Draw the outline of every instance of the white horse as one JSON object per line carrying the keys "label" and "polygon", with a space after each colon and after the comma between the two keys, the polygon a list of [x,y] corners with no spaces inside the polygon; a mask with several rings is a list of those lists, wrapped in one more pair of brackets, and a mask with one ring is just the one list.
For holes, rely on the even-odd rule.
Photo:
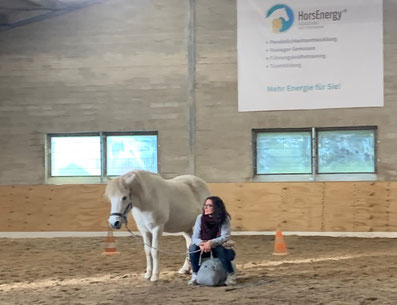
{"label": "white horse", "polygon": [[286,10],[286,8],[282,8],[274,11],[272,15],[271,14],[272,19],[283,19],[283,21],[288,22],[289,20],[288,14]]}
{"label": "white horse", "polygon": [[[147,265],[144,277],[153,281],[158,280],[159,274],[159,260],[158,256],[159,242],[161,236],[163,232],[171,232],[169,233],[181,232],[186,241],[187,249],[191,243],[192,228],[198,215],[200,214],[205,199],[210,194],[206,183],[200,178],[190,175],[186,175],[178,176],[172,179],[166,180],[156,174],[146,171],[140,170],[136,170],[127,173],[120,177],[109,181],[105,193],[110,200],[111,204],[111,212],[109,222],[112,228],[119,229],[126,220],[128,214],[131,209],[137,226],[143,238]],[[178,273],[188,273],[190,270],[190,266],[187,256],[183,266]]]}

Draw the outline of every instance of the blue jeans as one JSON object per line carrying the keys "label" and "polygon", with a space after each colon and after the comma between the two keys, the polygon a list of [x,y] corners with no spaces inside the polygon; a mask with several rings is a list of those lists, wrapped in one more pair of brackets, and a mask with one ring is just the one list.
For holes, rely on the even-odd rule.
{"label": "blue jeans", "polygon": [[[235,251],[232,249],[227,249],[222,246],[219,245],[214,248],[212,248],[212,252],[213,256],[219,258],[224,268],[227,272],[228,273],[233,273],[234,271],[231,262],[235,257]],[[192,267],[194,273],[197,273],[200,267],[199,264],[201,251],[195,252],[194,251],[200,250],[200,247],[194,244],[190,244],[192,245],[189,248],[189,252],[194,252],[189,254]],[[203,253],[203,255],[209,254],[210,253]]]}

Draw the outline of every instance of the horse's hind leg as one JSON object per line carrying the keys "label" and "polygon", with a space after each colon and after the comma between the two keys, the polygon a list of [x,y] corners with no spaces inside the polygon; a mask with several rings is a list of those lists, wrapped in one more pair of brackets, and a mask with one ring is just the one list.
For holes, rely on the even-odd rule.
{"label": "horse's hind leg", "polygon": [[[177,272],[183,274],[190,273],[191,266],[190,264],[189,257],[187,254],[183,267]],[[186,242],[186,246],[188,250],[191,243],[192,239],[191,240],[192,232],[192,231],[188,232],[182,232],[183,237],[184,236]]]}
{"label": "horse's hind leg", "polygon": [[145,279],[150,279],[152,275],[152,262],[151,253],[152,247],[151,249],[152,241],[152,234],[149,232],[141,230],[142,235],[144,244],[144,248],[146,257],[146,272],[144,276]]}

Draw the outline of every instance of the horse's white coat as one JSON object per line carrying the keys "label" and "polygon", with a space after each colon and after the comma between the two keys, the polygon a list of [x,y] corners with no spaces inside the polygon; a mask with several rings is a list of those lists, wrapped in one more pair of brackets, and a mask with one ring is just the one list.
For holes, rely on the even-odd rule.
{"label": "horse's white coat", "polygon": [[[156,174],[147,171],[137,170],[125,174],[124,176],[109,181],[106,190],[106,194],[111,203],[111,213],[119,213],[123,214],[128,204],[132,202],[132,214],[139,230],[144,240],[147,265],[146,272],[144,277],[152,281],[156,281],[159,276],[159,261],[158,257],[159,241],[163,232],[173,233],[177,232],[181,232],[185,238],[187,249],[191,242],[192,228],[198,215],[200,214],[205,199],[210,194],[206,183],[200,178],[190,175],[179,176],[172,179],[166,180]],[[110,216],[109,222],[112,227],[121,228],[116,226],[124,222],[121,216]],[[178,272],[182,273],[188,272],[190,267],[187,257],[184,264]]]}

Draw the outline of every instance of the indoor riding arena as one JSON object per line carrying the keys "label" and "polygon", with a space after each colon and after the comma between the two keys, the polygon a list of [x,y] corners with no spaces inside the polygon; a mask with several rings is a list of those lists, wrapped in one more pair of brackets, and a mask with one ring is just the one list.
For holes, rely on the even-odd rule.
{"label": "indoor riding arena", "polygon": [[[286,0],[281,2],[266,0],[0,0],[0,305],[24,305],[28,304],[77,305],[183,304],[358,305],[397,304],[397,79],[397,0]],[[185,204],[154,184],[126,183],[126,174],[134,177],[138,170],[169,183],[174,177],[193,174],[206,182],[210,194],[221,197],[231,218],[231,238],[234,243],[236,284],[214,286],[188,285],[192,273],[179,273],[187,253],[185,240],[179,230],[162,228],[159,245],[155,243],[155,219],[186,220],[175,204]],[[119,203],[106,190],[112,179],[117,179],[128,193]],[[150,247],[142,238],[141,224],[136,211],[140,211],[154,241]],[[159,260],[159,278],[145,275],[149,266]],[[140,187],[149,205],[144,207],[134,194]],[[123,223],[120,230],[110,222],[111,215],[119,215]],[[186,185],[196,198],[207,198],[192,185]],[[205,200],[200,200],[194,219],[200,214]],[[166,211],[161,219],[152,204]],[[194,224],[187,221],[190,231]]]}

